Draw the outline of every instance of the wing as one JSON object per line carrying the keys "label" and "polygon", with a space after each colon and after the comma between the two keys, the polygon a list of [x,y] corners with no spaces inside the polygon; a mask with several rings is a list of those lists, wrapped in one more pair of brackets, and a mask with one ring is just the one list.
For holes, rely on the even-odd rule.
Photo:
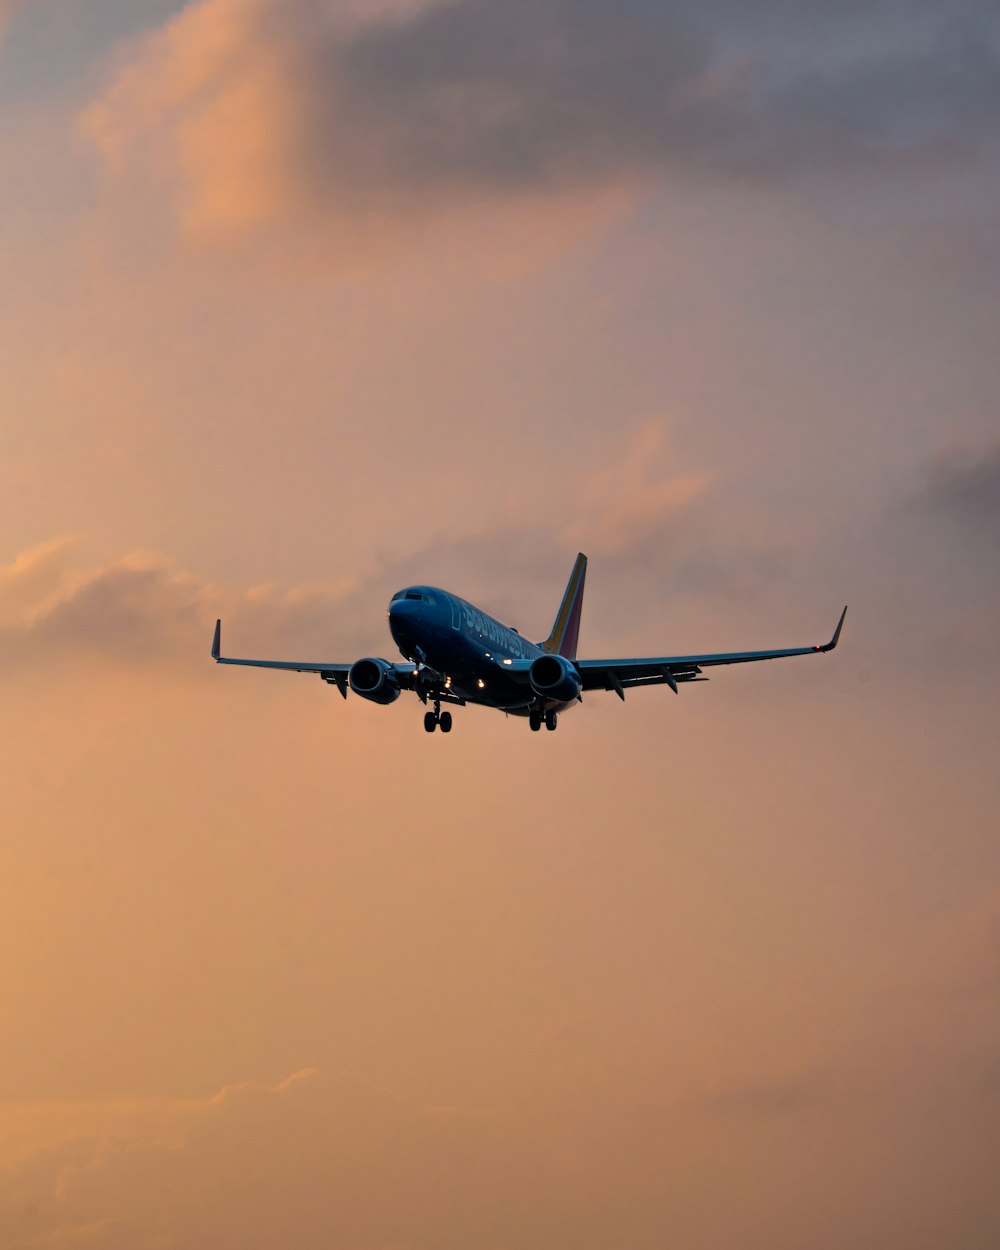
{"label": "wing", "polygon": [[[221,655],[221,622],[217,620],[211,653],[214,660],[221,664],[248,666],[319,674],[324,681],[335,684],[345,699],[347,694],[349,672],[352,667],[350,663],[338,663],[264,660],[226,657]],[[414,665],[410,663],[393,664],[400,689],[414,689]]]}
{"label": "wing", "polygon": [[837,647],[846,614],[845,607],[832,637],[826,644],[792,648],[696,655],[602,660],[580,660],[575,663],[582,679],[582,690],[613,690],[623,699],[625,688],[643,685],[667,684],[676,694],[680,683],[707,679],[702,674],[703,669],[717,666],[828,652]]}

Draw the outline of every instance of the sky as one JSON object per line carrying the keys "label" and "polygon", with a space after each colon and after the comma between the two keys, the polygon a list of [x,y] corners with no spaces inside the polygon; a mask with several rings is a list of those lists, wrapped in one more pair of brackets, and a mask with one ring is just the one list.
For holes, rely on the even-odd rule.
{"label": "sky", "polygon": [[[669,0],[0,0],[0,1250],[79,1246],[111,1250],[493,1250],[990,1248],[1000,1236],[1000,853],[996,759],[1000,622],[1000,22],[987,2]],[[707,687],[590,696],[549,735],[482,709],[459,709],[451,736],[424,735],[415,699],[377,708],[303,675],[215,668],[208,655],[216,616],[232,654],[338,661],[393,653],[384,611],[393,590],[416,581],[446,586],[537,639],[546,636],[577,550],[590,556],[580,651],[593,657],[821,643],[850,604],[840,648],[828,656],[720,671]]]}

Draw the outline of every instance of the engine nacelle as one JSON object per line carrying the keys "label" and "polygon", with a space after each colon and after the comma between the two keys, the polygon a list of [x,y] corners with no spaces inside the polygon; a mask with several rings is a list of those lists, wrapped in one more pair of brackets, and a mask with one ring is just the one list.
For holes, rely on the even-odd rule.
{"label": "engine nacelle", "polygon": [[368,657],[358,660],[351,666],[348,676],[350,688],[355,694],[378,704],[385,705],[393,702],[399,697],[401,692],[393,665],[384,659]]}
{"label": "engine nacelle", "polygon": [[572,702],[578,698],[582,685],[580,677],[572,663],[560,655],[554,654],[546,654],[538,658],[532,663],[529,673],[529,681],[535,693],[546,699],[564,702]]}

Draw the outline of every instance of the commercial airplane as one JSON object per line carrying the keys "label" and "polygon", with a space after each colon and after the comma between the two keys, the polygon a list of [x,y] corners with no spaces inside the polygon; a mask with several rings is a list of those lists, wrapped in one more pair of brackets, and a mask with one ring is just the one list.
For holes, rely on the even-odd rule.
{"label": "commercial airplane", "polygon": [[578,555],[550,635],[537,645],[457,596],[432,586],[412,585],[394,594],[388,608],[389,629],[405,663],[367,656],[351,664],[243,659],[221,656],[221,621],[217,621],[211,655],[217,663],[316,673],[347,697],[347,690],[383,706],[395,701],[404,690],[413,691],[428,708],[423,719],[425,731],[452,731],[452,714],[441,705],[477,704],[527,718],[532,731],[556,729],[559,713],[582,701],[583,691],[613,691],[624,701],[626,688],[665,684],[676,694],[681,683],[707,680],[702,669],[716,666],[832,651],[837,645],[846,614],[846,606],[828,644],[782,649],[647,658],[580,660],[577,651],[587,559],[582,553]]}

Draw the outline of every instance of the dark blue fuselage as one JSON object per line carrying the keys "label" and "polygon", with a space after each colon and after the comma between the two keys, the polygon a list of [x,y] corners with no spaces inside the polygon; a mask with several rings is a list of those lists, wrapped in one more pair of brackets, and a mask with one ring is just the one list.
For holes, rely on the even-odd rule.
{"label": "dark blue fuselage", "polygon": [[[527,716],[530,706],[538,706],[538,697],[522,675],[519,680],[507,671],[507,662],[533,660],[546,654],[541,648],[464,600],[436,587],[418,585],[399,590],[390,603],[388,613],[390,632],[404,658],[427,665],[444,678],[446,689],[466,701]],[[551,702],[545,706],[558,709],[565,705]]]}

